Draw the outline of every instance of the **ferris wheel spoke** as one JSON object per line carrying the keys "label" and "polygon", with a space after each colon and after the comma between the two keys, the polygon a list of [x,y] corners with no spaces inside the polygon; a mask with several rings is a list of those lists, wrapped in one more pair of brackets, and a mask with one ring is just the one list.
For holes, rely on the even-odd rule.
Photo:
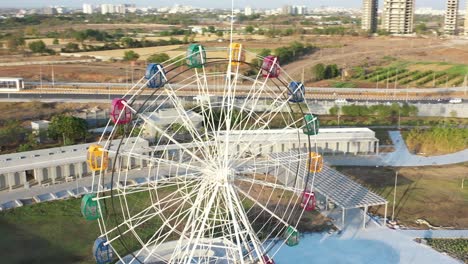
{"label": "ferris wheel spoke", "polygon": [[194,124],[188,115],[185,109],[180,101],[172,89],[165,89],[166,92],[169,98],[172,102],[174,104],[175,108],[178,113],[181,120],[185,128],[190,134],[192,138],[194,143],[198,145],[200,149],[203,156],[207,159],[211,160],[212,158],[209,152],[206,148],[206,147],[203,143],[204,140],[197,130],[196,126]]}
{"label": "ferris wheel spoke", "polygon": [[236,179],[236,181],[240,181],[245,183],[249,183],[253,185],[258,185],[266,187],[273,188],[274,190],[278,189],[286,191],[288,191],[296,193],[300,193],[304,190],[300,188],[289,187],[281,184],[280,184],[268,182],[260,180],[255,180],[257,179],[247,177],[237,176]]}
{"label": "ferris wheel spoke", "polygon": [[201,164],[208,165],[206,162],[197,156],[191,151],[182,144],[184,143],[181,143],[175,139],[165,131],[160,128],[151,120],[141,115],[139,116],[148,124],[156,130],[160,134],[168,139],[176,145],[182,150],[186,153],[188,154],[194,159],[201,163]]}
{"label": "ferris wheel spoke", "polygon": [[287,226],[289,225],[284,219],[277,215],[269,209],[264,205],[259,202],[258,201],[258,200],[253,198],[253,197],[237,186],[233,186],[236,190],[239,193],[247,198],[255,204],[275,218],[283,224]]}
{"label": "ferris wheel spoke", "polygon": [[[120,229],[120,228],[127,227],[129,228],[124,231],[120,231],[118,235],[114,236],[113,238],[108,241],[111,243],[117,239],[118,239],[130,232],[134,232],[135,229],[154,218],[160,216],[164,214],[166,208],[173,206],[183,206],[185,203],[181,203],[181,199],[176,197],[177,198],[171,198],[175,195],[170,195],[167,197],[170,197],[160,201],[159,206],[152,204],[139,212],[133,216],[127,219],[124,219],[123,223],[106,232],[105,235],[108,236],[113,232]],[[164,202],[165,206],[161,207],[161,203]]]}

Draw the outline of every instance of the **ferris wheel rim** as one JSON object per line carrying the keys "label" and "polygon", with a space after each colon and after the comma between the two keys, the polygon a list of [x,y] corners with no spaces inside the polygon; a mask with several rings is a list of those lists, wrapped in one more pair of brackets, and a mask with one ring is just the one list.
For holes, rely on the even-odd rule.
{"label": "ferris wheel rim", "polygon": [[[112,177],[111,184],[111,196],[112,198],[114,178],[115,161],[117,157],[118,153],[118,150],[117,153],[113,163]],[[168,88],[164,88],[163,92],[167,92],[170,90],[173,90],[172,87],[171,88],[169,83],[169,89]],[[238,71],[235,75],[234,80],[237,80],[239,76],[239,75]],[[226,74],[229,77],[226,79],[230,80],[231,78],[231,73],[228,74],[230,75]],[[119,149],[124,139],[123,137],[121,141],[120,140]],[[309,151],[310,149],[310,136],[308,136],[309,140]],[[255,81],[256,83],[258,79],[259,79],[259,77],[258,75]],[[204,66],[204,64],[202,68],[204,73],[205,70]],[[229,95],[224,94],[223,97],[224,98]],[[287,87],[283,82],[283,87],[284,87],[288,88]],[[154,93],[155,93],[160,90],[155,90]],[[299,108],[302,110],[301,106],[299,104]],[[173,94],[174,97],[177,97],[177,95]],[[202,76],[206,77],[206,73]],[[265,84],[268,80],[265,80],[264,83]],[[233,85],[232,83],[228,85],[231,86]],[[234,83],[234,86],[237,84],[238,83]],[[176,66],[175,68],[171,70],[173,70],[177,68]],[[237,71],[239,68],[240,67],[237,67]],[[120,177],[120,172],[119,174],[119,179]],[[230,67],[230,64],[227,66]],[[288,103],[287,99],[286,102],[287,103]],[[139,108],[141,109],[143,106]],[[136,111],[137,113],[139,112],[137,111]],[[198,78],[198,73],[197,76]],[[161,94],[163,93],[162,91]],[[127,174],[128,176],[128,171]]]}

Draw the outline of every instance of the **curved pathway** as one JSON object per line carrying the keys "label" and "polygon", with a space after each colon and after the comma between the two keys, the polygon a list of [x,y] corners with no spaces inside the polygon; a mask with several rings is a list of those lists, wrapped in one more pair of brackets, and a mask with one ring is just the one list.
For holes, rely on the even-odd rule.
{"label": "curved pathway", "polygon": [[458,152],[445,155],[427,157],[415,155],[410,153],[401,135],[400,131],[388,131],[394,147],[396,151],[389,153],[385,153],[374,156],[341,156],[325,157],[326,161],[331,165],[346,166],[386,166],[405,167],[424,166],[443,165],[461,163],[468,161],[468,149]]}

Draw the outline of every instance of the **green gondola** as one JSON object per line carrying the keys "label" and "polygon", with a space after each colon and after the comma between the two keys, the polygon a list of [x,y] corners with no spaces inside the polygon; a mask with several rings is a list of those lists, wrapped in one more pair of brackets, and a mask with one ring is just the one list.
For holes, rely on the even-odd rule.
{"label": "green gondola", "polygon": [[291,246],[289,247],[295,246],[299,244],[299,233],[296,229],[291,226],[288,226],[285,233],[286,245]]}
{"label": "green gondola", "polygon": [[304,117],[305,125],[303,128],[303,133],[307,135],[316,135],[318,134],[320,125],[318,116],[311,114],[306,114]]}
{"label": "green gondola", "polygon": [[83,216],[86,220],[96,220],[101,217],[101,215],[100,210],[98,205],[98,201],[94,200],[95,196],[94,194],[87,194],[83,196],[81,204],[81,212]]}
{"label": "green gondola", "polygon": [[202,45],[198,44],[192,44],[188,47],[187,52],[187,59],[186,61],[187,65],[191,68],[201,68],[206,62],[206,53],[205,49]]}

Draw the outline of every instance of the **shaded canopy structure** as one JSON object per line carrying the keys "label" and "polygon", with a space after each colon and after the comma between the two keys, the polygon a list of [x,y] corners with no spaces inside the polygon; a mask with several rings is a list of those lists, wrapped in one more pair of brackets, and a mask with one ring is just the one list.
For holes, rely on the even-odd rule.
{"label": "shaded canopy structure", "polygon": [[[344,219],[346,210],[356,208],[364,208],[364,218],[363,227],[365,227],[366,217],[368,207],[372,206],[385,205],[385,213],[384,220],[386,216],[388,202],[387,200],[352,180],[350,178],[324,164],[322,171],[315,174],[315,177],[307,177],[308,172],[307,167],[307,162],[309,158],[307,152],[299,153],[296,151],[289,152],[273,153],[269,155],[269,158],[274,160],[277,165],[283,169],[281,174],[284,179],[292,179],[287,175],[297,174],[301,180],[308,179],[309,183],[313,186],[313,191],[317,192],[325,197],[327,206],[329,201],[331,201],[342,209],[342,227],[344,227]],[[293,187],[297,186],[297,180],[287,182],[283,182],[286,186]]]}

